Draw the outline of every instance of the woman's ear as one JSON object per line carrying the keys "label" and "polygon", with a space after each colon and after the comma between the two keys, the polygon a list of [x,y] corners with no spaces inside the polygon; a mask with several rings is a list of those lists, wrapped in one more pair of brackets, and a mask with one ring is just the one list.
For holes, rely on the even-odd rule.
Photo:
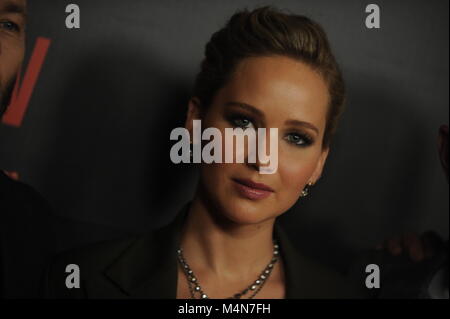
{"label": "woman's ear", "polygon": [[320,155],[318,162],[311,178],[309,182],[313,184],[315,184],[320,178],[321,177],[324,166],[329,153],[329,147],[327,147],[323,149],[321,154]]}
{"label": "woman's ear", "polygon": [[193,131],[193,120],[198,120],[200,119],[201,109],[201,103],[200,101],[197,97],[193,97],[189,100],[188,105],[188,109],[185,123],[185,127],[189,132],[192,137]]}

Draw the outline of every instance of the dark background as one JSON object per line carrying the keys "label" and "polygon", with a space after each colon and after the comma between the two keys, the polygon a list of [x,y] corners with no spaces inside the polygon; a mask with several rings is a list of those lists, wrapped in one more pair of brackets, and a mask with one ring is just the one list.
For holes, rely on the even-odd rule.
{"label": "dark background", "polygon": [[[171,220],[182,205],[192,197],[196,182],[196,168],[172,164],[169,157],[171,129],[183,125],[187,101],[207,40],[236,10],[268,4],[313,18],[325,28],[345,76],[348,89],[348,104],[323,176],[308,198],[301,201],[282,219],[297,247],[328,263],[341,269],[356,252],[373,246],[387,237],[407,231],[435,230],[448,239],[448,186],[439,164],[436,145],[439,124],[448,124],[448,56],[448,1],[374,1],[381,7],[381,29],[368,29],[364,26],[366,1],[218,1],[76,0],[81,10],[81,30],[65,29],[67,1],[31,0],[29,4],[28,57],[38,36],[49,37],[52,43],[21,128],[0,125],[0,168],[20,173],[20,179],[36,188],[52,205],[57,215],[76,221],[134,233],[161,226]],[[69,247],[87,240],[81,238],[71,238]]]}

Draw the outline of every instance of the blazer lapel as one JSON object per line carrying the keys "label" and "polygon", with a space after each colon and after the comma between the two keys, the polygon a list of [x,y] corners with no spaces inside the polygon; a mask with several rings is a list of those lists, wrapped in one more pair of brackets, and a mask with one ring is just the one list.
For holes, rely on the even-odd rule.
{"label": "blazer lapel", "polygon": [[175,299],[177,288],[177,266],[178,264],[176,251],[179,245],[181,229],[187,212],[188,205],[186,205],[177,216],[173,222],[168,225],[137,240],[114,262],[105,270],[105,275],[128,296],[135,298],[168,299]]}
{"label": "blazer lapel", "polygon": [[[178,264],[176,251],[179,246],[182,227],[190,204],[186,204],[172,223],[135,241],[124,253],[105,270],[105,274],[123,294],[135,298],[168,299],[175,299],[177,288],[177,270]],[[338,287],[343,283],[335,278],[338,276],[331,275],[327,269],[298,253],[278,223],[275,222],[275,236],[278,240],[280,247],[280,252],[283,259],[285,273],[286,291],[286,298],[291,299],[314,298],[341,298]]]}
{"label": "blazer lapel", "polygon": [[284,264],[286,292],[286,299],[304,299],[341,298],[346,297],[346,286],[345,282],[340,280],[341,276],[325,267],[317,263],[303,255],[299,254],[277,221],[275,224],[275,235],[278,240],[280,247],[280,251]]}
{"label": "blazer lapel", "polygon": [[305,288],[307,290],[311,286],[311,279],[304,275],[305,271],[304,267],[302,267],[302,260],[297,255],[295,250],[290,241],[278,222],[275,225],[275,235],[278,241],[280,248],[280,252],[283,260],[283,264],[285,273],[286,299],[299,298],[305,298]]}

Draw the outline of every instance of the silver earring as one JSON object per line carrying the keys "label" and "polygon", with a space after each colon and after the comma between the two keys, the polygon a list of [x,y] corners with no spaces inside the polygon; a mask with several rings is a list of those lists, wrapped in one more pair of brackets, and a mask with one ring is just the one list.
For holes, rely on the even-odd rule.
{"label": "silver earring", "polygon": [[311,182],[309,182],[302,191],[301,193],[301,197],[306,197],[309,193],[311,186],[313,186],[313,183]]}

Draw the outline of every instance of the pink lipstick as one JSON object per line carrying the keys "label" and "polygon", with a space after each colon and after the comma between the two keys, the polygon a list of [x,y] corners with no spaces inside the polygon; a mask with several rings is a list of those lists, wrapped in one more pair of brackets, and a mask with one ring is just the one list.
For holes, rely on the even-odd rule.
{"label": "pink lipstick", "polygon": [[257,200],[266,198],[271,195],[275,191],[267,185],[261,183],[257,183],[247,179],[237,179],[233,179],[236,189],[240,195],[248,199]]}

